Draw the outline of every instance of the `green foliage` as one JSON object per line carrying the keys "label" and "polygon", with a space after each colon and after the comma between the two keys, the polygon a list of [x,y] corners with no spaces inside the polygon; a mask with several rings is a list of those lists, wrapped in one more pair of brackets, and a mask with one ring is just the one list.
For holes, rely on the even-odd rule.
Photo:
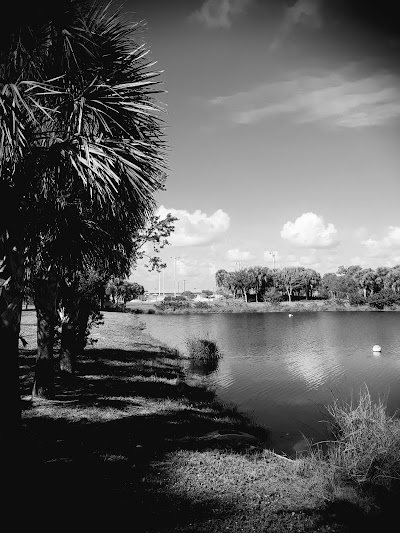
{"label": "green foliage", "polygon": [[360,393],[357,404],[352,401],[350,403],[335,401],[333,405],[326,407],[331,417],[330,427],[335,439],[330,445],[328,452],[328,458],[330,463],[335,465],[344,476],[354,480],[359,483],[367,483],[384,486],[390,488],[394,485],[399,486],[400,476],[400,422],[398,418],[388,416],[386,407],[380,399],[377,403],[372,401],[368,388],[364,388]]}

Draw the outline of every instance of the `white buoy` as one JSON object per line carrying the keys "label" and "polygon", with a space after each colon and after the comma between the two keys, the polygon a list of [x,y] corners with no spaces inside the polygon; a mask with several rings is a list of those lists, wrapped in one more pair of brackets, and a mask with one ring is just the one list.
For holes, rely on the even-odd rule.
{"label": "white buoy", "polygon": [[290,314],[287,316],[292,317],[293,317],[293,314]]}
{"label": "white buoy", "polygon": [[373,348],[373,352],[381,352],[381,346],[379,345],[374,345]]}

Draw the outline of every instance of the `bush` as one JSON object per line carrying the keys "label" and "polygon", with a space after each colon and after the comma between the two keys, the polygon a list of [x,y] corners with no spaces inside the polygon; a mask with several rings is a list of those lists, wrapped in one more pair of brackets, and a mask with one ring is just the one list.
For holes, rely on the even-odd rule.
{"label": "bush", "polygon": [[271,288],[266,291],[264,295],[264,301],[266,302],[275,303],[279,303],[284,301],[285,299],[281,293],[274,288]]}
{"label": "bush", "polygon": [[349,304],[352,306],[364,305],[367,303],[367,299],[363,296],[357,293],[351,293],[349,296]]}
{"label": "bush", "polygon": [[194,307],[197,309],[210,309],[211,307],[209,303],[202,301],[196,301],[198,302],[194,302]]}
{"label": "bush", "polygon": [[218,362],[221,357],[221,353],[215,341],[208,336],[205,338],[195,337],[191,337],[186,339],[186,345],[189,357],[197,362],[205,364],[210,364]]}
{"label": "bush", "polygon": [[390,489],[394,483],[399,484],[400,474],[400,420],[387,414],[386,407],[380,399],[378,403],[373,403],[367,386],[364,391],[360,391],[359,403],[340,403],[336,401],[327,408],[332,420],[330,424],[331,430],[335,439],[331,444],[328,450],[328,458],[330,463],[334,465],[347,477],[361,483],[369,483],[375,485],[382,485]]}
{"label": "bush", "polygon": [[368,302],[370,306],[380,310],[383,310],[385,306],[389,307],[395,304],[400,304],[400,296],[394,293],[390,289],[386,289],[374,294],[368,298]]}
{"label": "bush", "polygon": [[190,308],[190,304],[186,300],[182,301],[178,301],[174,300],[170,301],[165,301],[165,300],[157,304],[155,304],[155,306],[158,310],[165,311],[170,311],[170,310],[174,311],[178,310]]}

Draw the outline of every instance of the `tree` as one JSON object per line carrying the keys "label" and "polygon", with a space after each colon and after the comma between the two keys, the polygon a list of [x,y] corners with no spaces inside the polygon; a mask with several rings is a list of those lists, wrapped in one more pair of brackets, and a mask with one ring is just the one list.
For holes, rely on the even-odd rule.
{"label": "tree", "polygon": [[238,292],[241,292],[245,301],[247,302],[247,295],[249,291],[253,286],[254,280],[250,272],[245,268],[231,273],[230,278],[230,285],[233,289],[235,297]]}
{"label": "tree", "polygon": [[321,286],[322,290],[325,294],[327,293],[331,299],[333,299],[337,297],[338,293],[338,276],[334,273],[327,273],[325,274],[324,274],[321,280]]}
{"label": "tree", "polygon": [[229,278],[229,274],[226,270],[222,269],[221,269],[216,272],[215,276],[216,286],[220,289],[224,291],[228,291],[229,289],[230,282]]}
{"label": "tree", "polygon": [[321,275],[312,269],[304,269],[303,273],[304,287],[306,298],[308,300],[313,297],[313,291],[319,287],[321,283]]}
{"label": "tree", "polygon": [[[85,219],[93,225],[98,219],[112,221],[125,210],[130,216],[130,229],[144,227],[145,221],[154,209],[153,193],[163,185],[164,177],[163,140],[160,121],[156,115],[160,109],[154,99],[158,82],[158,73],[150,70],[151,64],[146,58],[146,45],[135,46],[133,38],[137,27],[124,23],[117,13],[109,15],[107,9],[72,0],[62,3],[62,17],[49,11],[45,20],[33,27],[18,27],[2,41],[0,52],[0,169],[0,192],[2,216],[0,220],[0,284],[1,342],[6,351],[7,370],[17,383],[18,335],[23,287],[25,251],[40,250],[45,260],[32,261],[37,305],[42,308],[39,329],[51,344],[52,318],[59,280],[63,274],[54,242],[60,242],[53,230],[54,225],[43,209],[39,209],[41,216],[37,221],[30,215],[43,204],[54,205],[54,209],[91,212],[93,216]],[[49,395],[52,361],[50,349],[41,351],[36,370],[36,392]],[[46,271],[47,253],[54,267]],[[86,258],[94,252],[86,247]],[[15,386],[15,399],[19,390]]]}
{"label": "tree", "polygon": [[285,291],[288,297],[289,302],[291,302],[293,291],[302,288],[304,284],[303,271],[300,267],[285,267],[278,271],[277,272],[277,276],[278,282],[283,290]]}

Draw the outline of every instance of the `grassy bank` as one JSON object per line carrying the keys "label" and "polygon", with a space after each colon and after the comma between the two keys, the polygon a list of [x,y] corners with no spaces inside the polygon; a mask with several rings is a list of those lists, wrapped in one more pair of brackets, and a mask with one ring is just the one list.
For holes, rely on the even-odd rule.
{"label": "grassy bank", "polygon": [[[279,312],[286,313],[303,312],[336,311],[351,312],[355,311],[372,312],[376,312],[381,311],[366,304],[360,305],[352,306],[345,302],[330,300],[316,300],[272,303],[270,302],[251,302],[247,303],[242,300],[236,300],[216,301],[204,302],[201,306],[197,306],[191,303],[189,307],[179,308],[167,308],[161,309],[156,302],[147,302],[135,301],[127,303],[127,310],[137,313],[182,314],[197,313],[195,314],[208,313],[258,313]],[[400,311],[400,306],[392,306],[390,307],[385,307],[382,311]]]}
{"label": "grassy bank", "polygon": [[[369,526],[382,527],[390,517],[378,494],[359,488],[331,464],[315,456],[293,460],[275,455],[268,447],[268,430],[255,424],[233,407],[224,405],[217,401],[213,392],[202,386],[201,379],[187,376],[176,353],[145,334],[136,317],[129,313],[105,313],[104,322],[94,333],[97,343],[88,349],[79,361],[76,379],[66,388],[57,382],[56,401],[32,403],[29,393],[33,378],[35,313],[30,311],[23,314],[22,330],[29,343],[21,353],[21,384],[23,388],[23,418],[27,450],[21,459],[21,501],[28,519],[32,516],[27,511],[29,504],[49,520],[55,517],[58,522],[83,527],[112,526],[115,531],[128,526],[136,532],[201,532],[300,531],[317,532],[367,531]],[[389,504],[390,494],[385,491],[385,502]]]}

